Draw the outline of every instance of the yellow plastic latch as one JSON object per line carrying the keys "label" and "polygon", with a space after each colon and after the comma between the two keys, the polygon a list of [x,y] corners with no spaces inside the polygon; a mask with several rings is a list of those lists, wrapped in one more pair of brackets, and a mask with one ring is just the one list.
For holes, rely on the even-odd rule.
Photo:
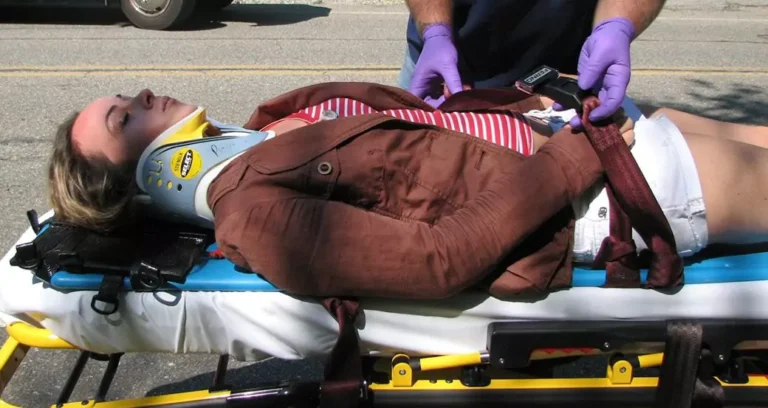
{"label": "yellow plastic latch", "polygon": [[392,368],[391,372],[392,384],[395,387],[411,387],[413,384],[413,371],[410,362],[410,357],[404,354],[396,354],[392,360]]}
{"label": "yellow plastic latch", "polygon": [[638,356],[638,363],[640,368],[645,368],[658,367],[662,366],[664,354],[662,353],[655,353],[646,355]]}
{"label": "yellow plastic latch", "polygon": [[631,384],[633,377],[633,370],[632,366],[630,362],[625,360],[620,360],[615,363],[609,367],[608,372],[608,378],[612,384],[616,385],[621,384]]}

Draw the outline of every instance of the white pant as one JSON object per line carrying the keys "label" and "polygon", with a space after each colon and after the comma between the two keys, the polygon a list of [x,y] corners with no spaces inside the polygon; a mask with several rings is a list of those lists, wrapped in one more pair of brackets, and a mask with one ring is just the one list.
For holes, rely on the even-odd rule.
{"label": "white pant", "polygon": [[[677,127],[665,115],[658,115],[652,119],[644,117],[630,98],[626,98],[622,106],[635,123],[635,141],[631,148],[631,152],[649,185],[669,223],[674,235],[678,252],[684,257],[695,254],[707,245],[708,237],[705,206],[699,178],[693,158],[685,140]],[[580,263],[591,263],[599,250],[604,239],[609,235],[610,209],[606,191],[602,180],[586,192],[573,205],[576,217],[574,244],[574,261]],[[550,127],[556,130],[571,118],[575,112],[548,112],[546,116],[556,115],[563,119],[550,122]],[[648,247],[637,232],[633,229],[633,238],[639,251]],[[532,116],[542,117],[541,113]]]}

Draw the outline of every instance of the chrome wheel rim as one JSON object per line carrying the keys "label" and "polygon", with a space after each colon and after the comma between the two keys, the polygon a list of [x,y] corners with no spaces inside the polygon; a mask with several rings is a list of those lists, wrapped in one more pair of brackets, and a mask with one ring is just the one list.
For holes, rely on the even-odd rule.
{"label": "chrome wheel rim", "polygon": [[164,12],[168,7],[170,0],[130,0],[131,4],[136,11],[147,16],[156,16]]}

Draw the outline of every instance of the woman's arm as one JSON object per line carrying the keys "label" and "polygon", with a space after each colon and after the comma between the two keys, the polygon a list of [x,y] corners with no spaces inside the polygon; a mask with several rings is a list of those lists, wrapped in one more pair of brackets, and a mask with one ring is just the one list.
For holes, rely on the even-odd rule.
{"label": "woman's arm", "polygon": [[[507,174],[498,178],[474,199],[432,224],[398,219],[339,202],[312,197],[291,195],[283,200],[260,200],[237,191],[223,198],[214,210],[218,243],[224,254],[235,263],[261,274],[274,285],[292,294],[319,296],[374,296],[420,298],[444,298],[466,289],[479,281],[527,237],[569,204],[603,174],[599,161],[586,137],[564,130],[559,132],[536,154],[507,167]],[[226,207],[238,209],[230,213]]]}

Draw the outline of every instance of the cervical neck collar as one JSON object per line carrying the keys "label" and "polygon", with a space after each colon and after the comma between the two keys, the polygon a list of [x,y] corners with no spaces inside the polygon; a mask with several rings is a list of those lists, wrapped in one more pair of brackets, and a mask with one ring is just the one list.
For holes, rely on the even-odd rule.
{"label": "cervical neck collar", "polygon": [[[139,190],[144,194],[137,197],[166,217],[181,218],[181,221],[212,226],[213,216],[206,200],[208,187],[225,165],[248,149],[273,136],[273,132],[252,131],[239,127],[225,125],[208,118],[204,107],[200,107],[158,136],[144,151],[139,160],[136,171],[136,179]],[[205,132],[210,125],[214,125],[222,132],[219,136],[207,136]]]}

